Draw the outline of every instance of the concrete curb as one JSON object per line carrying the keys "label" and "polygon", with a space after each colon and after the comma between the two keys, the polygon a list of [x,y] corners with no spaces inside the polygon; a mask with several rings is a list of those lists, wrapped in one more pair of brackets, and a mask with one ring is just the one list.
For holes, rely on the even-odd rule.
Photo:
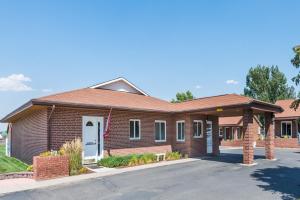
{"label": "concrete curb", "polygon": [[159,167],[172,165],[196,161],[201,158],[188,158],[184,159],[172,161],[163,161],[163,162],[144,165],[132,167],[116,169],[112,168],[101,168],[98,173],[94,173],[75,176],[72,176],[54,179],[41,181],[36,181],[32,179],[9,179],[0,181],[0,196],[10,193],[36,189],[41,188],[63,184],[73,183],[86,180],[109,176],[114,175],[141,170],[145,169],[149,169]]}

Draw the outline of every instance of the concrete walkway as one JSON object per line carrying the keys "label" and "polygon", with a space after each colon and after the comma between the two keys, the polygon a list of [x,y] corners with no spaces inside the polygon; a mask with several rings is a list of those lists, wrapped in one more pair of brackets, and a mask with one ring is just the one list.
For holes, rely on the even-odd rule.
{"label": "concrete walkway", "polygon": [[129,172],[145,169],[154,168],[162,166],[165,166],[177,164],[191,162],[198,160],[200,160],[196,158],[187,158],[189,159],[184,159],[172,161],[165,161],[157,163],[150,164],[132,167],[115,169],[116,168],[103,168],[95,169],[96,173],[93,173],[75,176],[66,177],[48,180],[40,181],[36,181],[32,179],[23,178],[2,180],[0,182],[0,196],[9,193],[40,188],[59,185],[60,184],[64,184],[73,183],[79,181],[90,179],[102,177],[113,175]]}

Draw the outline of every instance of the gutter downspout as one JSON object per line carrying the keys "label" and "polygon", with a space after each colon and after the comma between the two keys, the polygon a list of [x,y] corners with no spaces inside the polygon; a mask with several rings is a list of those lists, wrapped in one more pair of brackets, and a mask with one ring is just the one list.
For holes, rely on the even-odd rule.
{"label": "gutter downspout", "polygon": [[51,117],[55,109],[55,105],[52,105],[52,108],[47,121],[48,128],[47,133],[48,133],[47,136],[47,150],[50,151],[50,147],[51,147],[50,143],[51,139],[51,128],[50,123]]}

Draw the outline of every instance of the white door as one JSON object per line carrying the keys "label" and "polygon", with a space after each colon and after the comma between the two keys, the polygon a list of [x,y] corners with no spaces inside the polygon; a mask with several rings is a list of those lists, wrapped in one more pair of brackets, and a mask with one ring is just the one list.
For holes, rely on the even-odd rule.
{"label": "white door", "polygon": [[83,133],[82,131],[83,137],[83,159],[86,160],[92,160],[96,162],[98,160],[103,157],[103,117],[85,116],[84,115],[82,121]]}
{"label": "white door", "polygon": [[208,154],[213,153],[213,145],[212,130],[212,121],[206,121],[206,129],[207,145],[207,152]]}

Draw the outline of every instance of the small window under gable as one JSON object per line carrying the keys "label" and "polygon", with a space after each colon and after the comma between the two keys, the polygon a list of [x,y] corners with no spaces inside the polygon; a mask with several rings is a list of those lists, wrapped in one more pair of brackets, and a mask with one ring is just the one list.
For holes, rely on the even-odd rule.
{"label": "small window under gable", "polygon": [[118,78],[116,79],[102,83],[92,86],[89,88],[98,89],[112,90],[115,91],[124,92],[136,94],[147,96],[148,96],[147,94],[124,78]]}

